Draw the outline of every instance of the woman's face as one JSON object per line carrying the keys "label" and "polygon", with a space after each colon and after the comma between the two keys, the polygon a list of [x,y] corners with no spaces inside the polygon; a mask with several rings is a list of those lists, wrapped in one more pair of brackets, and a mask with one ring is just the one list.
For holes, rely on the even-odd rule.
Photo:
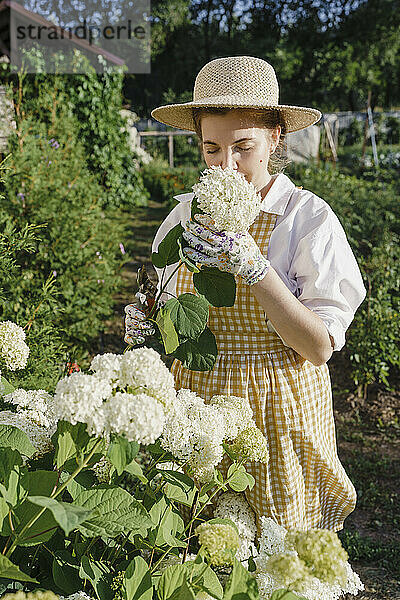
{"label": "woman's face", "polygon": [[213,166],[230,167],[236,169],[245,176],[247,181],[253,183],[258,192],[270,181],[271,177],[267,169],[269,159],[279,140],[280,132],[279,126],[274,130],[267,129],[256,124],[250,115],[244,115],[238,111],[233,111],[224,115],[206,115],[201,118],[202,135],[203,139],[202,147],[204,159],[208,167]]}

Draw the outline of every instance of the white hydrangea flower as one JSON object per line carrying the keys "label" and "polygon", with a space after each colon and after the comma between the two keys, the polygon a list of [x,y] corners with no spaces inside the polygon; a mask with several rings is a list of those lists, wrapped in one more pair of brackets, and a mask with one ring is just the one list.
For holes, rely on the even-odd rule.
{"label": "white hydrangea flower", "polygon": [[[292,558],[293,573],[299,572],[299,579],[295,582],[296,592],[308,600],[337,600],[345,594],[357,595],[359,590],[363,590],[364,586],[358,576],[352,569],[349,563],[341,559],[337,561],[338,570],[344,567],[347,577],[347,581],[343,587],[338,584],[327,583],[311,575],[311,571],[300,558],[295,550],[290,549],[290,542],[286,543],[287,530],[269,518],[261,516],[262,530],[259,555],[255,559],[256,569],[255,573],[261,600],[269,600],[272,592],[286,586],[282,578],[289,576],[288,567]],[[300,576],[301,567],[309,572],[305,577]],[[281,571],[286,561],[285,571],[279,574],[279,564],[281,560]],[[274,572],[268,567],[275,564]],[[274,561],[275,556],[278,562]]]}
{"label": "white hydrangea flower", "polygon": [[112,464],[106,456],[102,456],[99,461],[92,466],[92,468],[97,478],[100,483],[109,483]]}
{"label": "white hydrangea flower", "polygon": [[51,441],[51,437],[55,431],[56,427],[54,424],[51,428],[45,427],[40,427],[27,416],[27,412],[23,413],[16,413],[9,411],[0,411],[0,424],[9,425],[16,427],[25,433],[29,438],[36,451],[32,458],[39,458],[54,448]]}
{"label": "white hydrangea flower", "polygon": [[4,396],[4,400],[9,403],[14,404],[17,408],[17,412],[25,414],[25,416],[36,424],[41,427],[50,428],[54,426],[57,420],[54,411],[54,402],[53,397],[44,390],[26,390],[19,388]]}
{"label": "white hydrangea flower", "polygon": [[92,360],[90,366],[90,370],[95,372],[101,379],[108,380],[111,384],[113,388],[119,386],[120,369],[122,360],[122,355],[119,355],[111,353],[107,353],[100,355],[96,355]]}
{"label": "white hydrangea flower", "polygon": [[114,396],[110,398],[106,404],[107,420],[107,426],[109,431],[123,435],[130,441],[136,441],[142,444],[151,444],[160,436],[163,430],[165,418],[163,405],[153,397],[143,393],[140,393],[135,395],[121,392],[117,392]]}
{"label": "white hydrangea flower", "polygon": [[194,472],[195,477],[202,481],[208,481],[212,476],[214,467],[219,463],[223,455],[222,443],[225,435],[225,424],[223,416],[216,406],[208,405],[196,393],[186,389],[180,389],[176,395],[174,406],[167,418],[161,440],[162,447],[173,454],[176,459],[184,461],[190,459],[190,464]]}
{"label": "white hydrangea flower", "polygon": [[98,435],[105,429],[105,419],[106,415],[104,410],[103,401],[111,396],[112,390],[110,383],[94,375],[88,375],[81,372],[75,372],[70,375],[60,380],[57,384],[54,397],[54,412],[59,420],[65,420],[73,424],[79,422],[86,423],[89,432]]}
{"label": "white hydrangea flower", "polygon": [[254,543],[257,534],[257,530],[255,514],[243,494],[232,492],[225,492],[219,496],[216,507],[214,511],[214,517],[227,518],[234,522],[238,530],[241,544],[236,556],[239,561],[245,561],[251,556],[257,556],[257,551]]}
{"label": "white hydrangea flower", "polygon": [[248,399],[231,395],[215,395],[210,399],[210,404],[217,406],[219,410],[224,417],[226,429],[225,438],[227,440],[233,440],[237,437],[239,433],[253,424],[253,412]]}
{"label": "white hydrangea flower", "polygon": [[125,352],[120,359],[119,386],[122,388],[128,386],[137,393],[142,392],[152,396],[162,403],[167,411],[173,406],[175,400],[176,394],[173,375],[168,369],[161,359],[160,355],[153,348],[138,348]]}
{"label": "white hydrangea flower", "polygon": [[212,166],[203,171],[198,183],[192,186],[193,191],[199,207],[215,221],[215,225],[218,230],[227,230],[235,232],[246,232],[259,214],[262,200],[254,185],[246,180],[243,174],[230,167],[224,169],[220,166]]}
{"label": "white hydrangea flower", "polygon": [[29,354],[29,348],[25,341],[26,334],[22,328],[13,322],[8,320],[0,322],[0,357],[3,361],[8,369],[12,371],[25,368],[26,366]]}
{"label": "white hydrangea flower", "polygon": [[59,596],[59,600],[95,600],[83,591],[79,591],[67,597]]}

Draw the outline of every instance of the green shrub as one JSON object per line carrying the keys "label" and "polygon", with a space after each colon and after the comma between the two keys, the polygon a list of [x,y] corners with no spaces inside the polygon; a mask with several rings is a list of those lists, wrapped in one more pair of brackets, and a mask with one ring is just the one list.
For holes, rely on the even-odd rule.
{"label": "green shrub", "polygon": [[[60,93],[54,98],[53,106],[43,102],[42,121],[37,120],[36,111],[20,113],[15,134],[9,139],[10,155],[4,183],[5,202],[4,213],[14,228],[21,229],[27,223],[45,225],[35,254],[21,256],[21,276],[16,279],[10,294],[8,311],[18,323],[25,323],[28,317],[26,306],[27,300],[53,273],[58,302],[49,316],[52,326],[59,331],[73,361],[84,361],[100,332],[104,330],[106,318],[112,313],[113,296],[122,284],[119,272],[122,262],[120,246],[123,242],[124,228],[115,218],[117,208],[103,203],[104,191],[96,175],[88,168],[85,148],[79,138],[79,124]],[[38,377],[44,376],[44,366]]]}
{"label": "green shrub", "polygon": [[198,180],[200,174],[200,170],[193,167],[170,168],[164,160],[155,159],[150,163],[142,167],[141,172],[144,183],[149,192],[150,196],[153,200],[161,203],[165,203],[172,208],[174,204],[173,196],[178,194],[191,192],[191,188]]}
{"label": "green shrub", "polygon": [[320,169],[299,165],[290,165],[291,174],[296,183],[312,191],[324,199],[333,209],[343,226],[359,265],[367,292],[367,297],[356,312],[355,317],[346,334],[346,344],[343,350],[349,358],[352,366],[351,374],[355,384],[359,386],[359,394],[370,382],[379,381],[390,388],[389,374],[392,366],[395,372],[400,366],[400,350],[398,346],[400,301],[399,289],[400,275],[400,231],[397,217],[398,201],[393,184],[384,183],[379,181],[371,182],[343,174],[333,169]]}

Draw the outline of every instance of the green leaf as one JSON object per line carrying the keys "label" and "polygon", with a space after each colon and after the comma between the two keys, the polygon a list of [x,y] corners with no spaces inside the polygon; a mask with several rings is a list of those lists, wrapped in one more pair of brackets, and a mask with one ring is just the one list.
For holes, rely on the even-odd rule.
{"label": "green leaf", "polygon": [[20,453],[16,450],[9,447],[0,447],[0,479],[7,487],[9,482],[9,477],[15,466],[21,466],[22,460]]}
{"label": "green leaf", "polygon": [[21,485],[21,477],[22,471],[19,466],[15,466],[11,472],[9,476],[8,484],[6,486],[0,483],[0,492],[3,498],[8,504],[11,508],[17,505],[29,494]]}
{"label": "green leaf", "polygon": [[81,566],[79,572],[80,577],[83,579],[89,579],[94,589],[99,600],[112,600],[114,593],[111,588],[111,584],[113,575],[105,564],[99,561],[91,561],[87,556],[83,556],[81,560]]}
{"label": "green leaf", "polygon": [[58,501],[55,499],[42,496],[28,496],[27,500],[39,506],[48,508],[57,522],[67,535],[90,517],[94,511],[85,509],[79,506],[75,506],[69,503]]}
{"label": "green leaf", "polygon": [[196,289],[200,294],[204,295],[211,305],[215,307],[233,306],[236,298],[236,284],[235,277],[230,273],[224,272],[215,267],[211,267],[203,266],[199,272],[193,275],[193,283]]}
{"label": "green leaf", "polygon": [[[84,470],[77,474],[74,479],[70,480],[67,485],[67,489],[71,496],[73,500],[84,490],[89,489],[98,484],[98,481],[93,472],[89,470]],[[63,483],[70,477],[70,473],[66,471],[63,471],[60,477],[60,482]]]}
{"label": "green leaf", "polygon": [[2,555],[0,555],[0,577],[10,579],[35,583],[39,583],[37,580],[32,578],[26,574],[21,571],[18,566],[12,563],[9,559]]}
{"label": "green leaf", "polygon": [[166,497],[188,506],[192,505],[196,489],[193,480],[188,476],[186,474],[171,470],[159,469],[159,472],[164,480],[168,482],[167,486],[164,487],[164,493]]}
{"label": "green leaf", "polygon": [[64,550],[62,551],[56,551],[53,555],[52,570],[52,574],[54,582],[65,594],[69,595],[78,592],[83,585],[78,573],[78,565],[72,561],[74,560],[69,552]]}
{"label": "green leaf", "polygon": [[[58,476],[57,472],[53,471],[35,470],[37,471],[28,472],[21,476],[20,483],[20,487],[28,494],[34,496],[50,496],[57,482]],[[56,531],[58,524],[55,520],[51,512],[47,509],[24,534],[23,538],[19,539],[18,546],[30,546],[39,544],[48,541]],[[18,534],[31,519],[39,513],[40,509],[37,505],[32,503],[27,498],[13,509],[14,515],[13,515],[15,531]],[[2,535],[11,535],[11,530],[7,518],[3,523]]]}
{"label": "green leaf", "polygon": [[256,580],[252,574],[248,572],[238,560],[234,558],[233,561],[233,568],[226,586],[223,600],[241,600],[245,598],[248,600],[259,600],[258,586]]}
{"label": "green leaf", "polygon": [[179,257],[186,266],[188,270],[194,273],[198,273],[200,269],[183,253],[183,248],[189,246],[189,245],[184,238],[181,238],[177,240],[177,241],[179,249]]}
{"label": "green leaf", "polygon": [[150,544],[160,546],[166,544],[172,547],[184,547],[187,545],[180,541],[176,536],[184,531],[184,524],[183,520],[173,509],[172,505],[167,503],[163,496],[150,510],[150,515],[154,524],[158,525],[148,533],[148,539]]}
{"label": "green leaf", "polygon": [[163,310],[168,310],[169,314],[177,333],[184,338],[197,338],[204,330],[207,324],[209,312],[209,303],[205,298],[189,293],[185,293],[176,298],[172,298],[167,301]]}
{"label": "green leaf", "polygon": [[218,600],[222,600],[224,592],[221,584],[216,574],[211,567],[206,564],[201,556],[199,554],[194,561],[188,561],[184,563],[188,572],[188,577],[192,583],[194,589],[197,591],[198,588],[207,593]]}
{"label": "green leaf", "polygon": [[178,237],[179,239],[184,230],[180,223],[172,228],[160,243],[157,252],[152,252],[151,259],[154,265],[159,268],[164,268],[165,266],[173,264],[179,261],[179,249],[177,243]]}
{"label": "green leaf", "polygon": [[66,421],[59,421],[57,425],[57,431],[52,435],[52,440],[56,450],[55,457],[57,468],[59,468],[64,465],[66,461],[77,456],[80,457],[89,448],[90,444],[95,442],[95,439],[91,438],[86,431],[86,424],[82,423],[77,423],[74,425]]}
{"label": "green leaf", "polygon": [[235,462],[228,468],[227,476],[229,479],[228,485],[236,492],[243,492],[248,486],[251,490],[254,486],[255,482],[254,478],[251,474],[247,473],[245,467],[242,465],[238,466]]}
{"label": "green leaf", "polygon": [[141,502],[132,497],[127,491],[119,487],[115,486],[102,485],[92,489],[82,491],[74,501],[74,504],[81,506],[89,510],[94,510],[96,514],[83,524],[78,527],[86,537],[93,537],[98,535],[112,538],[122,533],[131,534],[139,534],[145,537],[148,529],[154,525],[149,514]]}
{"label": "green leaf", "polygon": [[136,441],[129,442],[124,436],[114,436],[110,444],[107,455],[113,465],[116,467],[118,475],[121,475],[127,465],[137,456],[139,449],[139,445]]}
{"label": "green leaf", "polygon": [[4,396],[13,392],[15,389],[8,381],[4,376],[0,375],[0,396]]}
{"label": "green leaf", "polygon": [[124,470],[130,474],[138,478],[141,482],[146,484],[148,481],[147,477],[144,476],[143,471],[141,465],[134,460],[126,466]]}
{"label": "green leaf", "polygon": [[196,340],[188,340],[179,346],[171,355],[181,361],[185,368],[195,371],[208,371],[213,369],[216,359],[218,353],[215,336],[207,326]]}
{"label": "green leaf", "polygon": [[162,307],[158,312],[155,320],[160,331],[166,354],[169,354],[175,350],[179,345],[179,339],[175,328],[170,315],[170,311]]}
{"label": "green leaf", "polygon": [[124,597],[127,600],[152,600],[153,596],[153,588],[151,574],[148,565],[142,557],[136,556],[129,564],[125,572],[123,583],[123,588],[125,592]]}
{"label": "green leaf", "polygon": [[0,447],[8,447],[14,450],[17,450],[20,454],[29,458],[36,452],[36,448],[32,444],[27,434],[22,431],[16,427],[10,425],[6,425],[0,424]]}
{"label": "green leaf", "polygon": [[173,565],[168,567],[163,573],[160,579],[157,591],[160,600],[179,600],[184,598],[179,595],[182,587],[186,580],[187,573],[185,565]]}

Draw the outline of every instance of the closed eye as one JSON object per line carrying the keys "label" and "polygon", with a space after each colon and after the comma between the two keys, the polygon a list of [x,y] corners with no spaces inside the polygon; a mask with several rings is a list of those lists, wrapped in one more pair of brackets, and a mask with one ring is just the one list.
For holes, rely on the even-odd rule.
{"label": "closed eye", "polygon": [[[236,149],[239,151],[244,152],[249,151],[253,148],[243,148],[237,147]],[[205,153],[209,154],[213,154],[217,152],[219,150],[215,150],[213,151],[208,151]]]}

